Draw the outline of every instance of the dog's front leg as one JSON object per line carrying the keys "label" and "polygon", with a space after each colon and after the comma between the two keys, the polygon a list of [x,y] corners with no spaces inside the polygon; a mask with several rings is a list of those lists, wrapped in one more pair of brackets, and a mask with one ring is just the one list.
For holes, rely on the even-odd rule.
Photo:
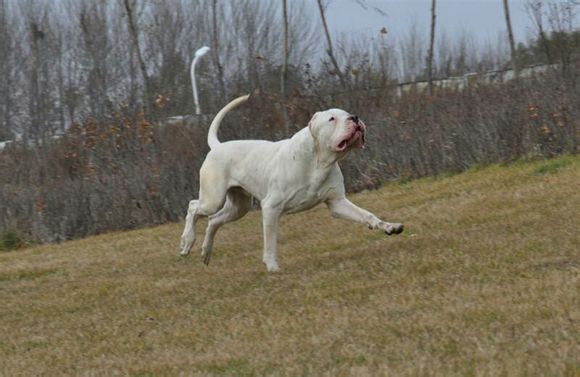
{"label": "dog's front leg", "polygon": [[281,214],[281,209],[270,207],[267,205],[262,204],[263,227],[264,241],[263,261],[266,265],[269,272],[274,272],[279,270],[277,260],[277,237],[279,221]]}
{"label": "dog's front leg", "polygon": [[383,221],[379,218],[370,212],[355,205],[346,198],[328,200],[326,203],[330,210],[333,216],[339,218],[365,224],[371,229],[382,229],[387,235],[403,233],[404,225],[399,223],[391,223]]}

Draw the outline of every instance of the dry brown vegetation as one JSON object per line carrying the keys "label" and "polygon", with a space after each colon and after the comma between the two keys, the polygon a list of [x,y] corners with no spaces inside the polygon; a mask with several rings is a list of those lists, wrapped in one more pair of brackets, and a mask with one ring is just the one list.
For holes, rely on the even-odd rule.
{"label": "dry brown vegetation", "polygon": [[[134,113],[119,111],[103,121],[92,118],[71,128],[62,138],[39,146],[12,145],[0,153],[0,241],[15,232],[28,242],[51,242],[83,237],[109,231],[156,225],[182,218],[189,200],[198,195],[198,170],[207,152],[206,136],[210,117],[192,120],[193,125],[155,123],[147,120],[143,113]],[[370,93],[359,91],[356,96],[344,95],[293,98],[295,105],[288,114],[295,123],[288,131],[292,134],[305,126],[315,111],[337,106],[361,115],[368,127],[367,149],[344,161],[347,190],[351,192],[372,188],[394,179],[409,179],[465,170],[473,166],[528,158],[549,157],[578,152],[578,138],[580,126],[580,98],[580,64],[572,76],[562,76],[556,72],[500,85],[475,85],[462,91],[442,91],[433,97],[411,92],[395,102],[391,91]],[[228,116],[220,132],[220,140],[253,138],[275,140],[290,136],[279,131],[281,122],[275,118],[275,98],[268,94],[258,94],[245,106]]]}
{"label": "dry brown vegetation", "polygon": [[[59,8],[45,2],[0,1],[0,108],[0,249],[16,248],[21,244],[55,242],[176,221],[184,216],[187,204],[198,191],[198,171],[207,152],[206,132],[213,115],[235,96],[252,92],[261,94],[229,116],[220,131],[220,140],[257,138],[271,140],[286,138],[306,125],[314,112],[337,106],[360,116],[369,127],[367,150],[344,163],[349,193],[376,187],[391,180],[410,179],[465,170],[472,166],[578,153],[580,113],[580,32],[573,16],[580,8],[578,1],[553,2],[527,1],[534,24],[528,41],[521,40],[512,57],[501,39],[481,46],[467,31],[447,38],[444,24],[437,25],[433,66],[425,64],[426,43],[419,23],[409,22],[409,31],[369,30],[369,34],[347,33],[341,36],[325,32],[319,22],[325,11],[312,0],[288,2],[288,15],[279,7],[286,2],[249,0],[229,1],[117,1],[71,0]],[[210,53],[197,64],[197,82],[204,116],[172,117],[193,113],[193,102],[189,68],[197,49],[209,42]],[[438,83],[426,96],[424,79],[432,72]],[[317,1],[328,9],[339,5],[329,1]],[[505,71],[506,66],[520,67],[514,71]],[[356,1],[363,10],[365,1]]]}
{"label": "dry brown vegetation", "polygon": [[[98,234],[166,223],[183,218],[187,203],[198,191],[198,171],[207,152],[206,136],[211,117],[231,99],[249,92],[259,93],[252,101],[228,117],[220,132],[220,140],[257,138],[271,140],[286,138],[306,125],[314,112],[337,106],[360,116],[369,127],[367,151],[344,163],[349,193],[377,187],[391,180],[416,178],[466,170],[472,166],[578,153],[580,116],[580,32],[574,16],[580,8],[578,1],[526,1],[532,27],[527,41],[517,36],[518,48],[509,55],[503,38],[482,45],[467,31],[446,36],[446,24],[438,24],[435,40],[431,39],[429,59],[425,59],[426,42],[419,23],[410,21],[408,31],[383,29],[338,35],[319,24],[337,4],[330,1],[221,1],[213,0],[119,1],[67,0],[57,8],[51,2],[0,0],[0,167],[0,249],[14,249],[23,244],[57,242]],[[173,117],[194,112],[190,67],[197,50],[207,42],[211,52],[197,64],[197,83],[203,116]],[[426,94],[426,76],[441,80]],[[360,10],[366,9],[365,1],[357,0]],[[287,12],[280,8],[288,2]]]}
{"label": "dry brown vegetation", "polygon": [[261,260],[260,214],[255,212],[219,232],[212,264],[207,268],[196,258],[179,258],[177,249],[181,224],[96,236],[81,240],[26,249],[0,254],[0,375],[418,375],[579,375],[580,346],[579,254],[580,160],[579,156],[476,169],[457,175],[390,184],[379,190],[351,196],[353,201],[385,218],[406,223],[406,233],[396,238],[331,218],[325,208],[283,218],[280,247],[281,273],[267,274]]}

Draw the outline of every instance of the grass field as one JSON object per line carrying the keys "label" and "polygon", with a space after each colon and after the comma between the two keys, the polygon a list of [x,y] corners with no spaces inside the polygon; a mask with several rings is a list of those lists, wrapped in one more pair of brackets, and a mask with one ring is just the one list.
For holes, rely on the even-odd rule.
{"label": "grass field", "polygon": [[353,195],[351,200],[390,221],[404,222],[407,230],[400,236],[388,237],[378,231],[332,218],[324,207],[283,218],[279,248],[281,272],[269,274],[261,262],[262,239],[260,213],[253,212],[240,221],[224,226],[217,237],[211,265],[205,268],[198,256],[199,242],[190,258],[179,258],[178,247],[182,224],[103,235],[56,245],[41,246],[0,254],[0,376],[117,375],[159,376],[186,375],[324,375],[339,376],[392,375],[520,375],[525,376],[580,375],[580,158],[567,156],[559,159],[476,169],[457,175],[390,184],[380,190]]}

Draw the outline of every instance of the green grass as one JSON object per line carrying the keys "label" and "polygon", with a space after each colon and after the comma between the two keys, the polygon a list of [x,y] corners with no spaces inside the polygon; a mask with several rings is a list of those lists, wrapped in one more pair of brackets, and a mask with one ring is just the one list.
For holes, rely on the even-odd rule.
{"label": "green grass", "polygon": [[19,249],[23,247],[26,243],[22,237],[17,231],[9,229],[0,234],[0,252],[6,252]]}
{"label": "green grass", "polygon": [[[121,375],[144,376],[203,375],[251,376],[256,375],[537,375],[580,375],[580,231],[580,157],[569,156],[558,159],[474,169],[462,174],[387,185],[380,190],[351,196],[351,200],[387,220],[405,222],[406,232],[396,238],[330,217],[325,207],[283,218],[279,247],[281,272],[269,275],[261,262],[262,235],[260,213],[255,212],[219,231],[210,267],[205,267],[197,256],[199,243],[192,258],[179,258],[178,247],[182,224],[108,234],[62,244],[39,246],[0,254],[0,375]],[[200,237],[205,224],[202,220],[198,229]]]}
{"label": "green grass", "polygon": [[562,159],[551,160],[546,162],[542,164],[535,170],[535,174],[540,175],[549,174],[553,174],[557,173],[562,169],[568,166],[573,163],[571,159],[561,158]]}

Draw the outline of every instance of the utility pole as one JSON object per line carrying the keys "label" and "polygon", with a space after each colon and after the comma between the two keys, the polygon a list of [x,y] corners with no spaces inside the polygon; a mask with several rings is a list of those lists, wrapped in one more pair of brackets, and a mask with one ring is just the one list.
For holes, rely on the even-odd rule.
{"label": "utility pole", "polygon": [[431,24],[430,41],[430,45],[428,55],[428,77],[429,95],[433,96],[433,68],[434,46],[435,33],[436,17],[436,0],[432,0],[431,13]]}
{"label": "utility pole", "polygon": [[503,0],[504,11],[508,33],[508,37],[510,48],[512,69],[516,78],[519,74],[519,69],[517,61],[514,38],[511,21],[509,7],[508,0]]}

